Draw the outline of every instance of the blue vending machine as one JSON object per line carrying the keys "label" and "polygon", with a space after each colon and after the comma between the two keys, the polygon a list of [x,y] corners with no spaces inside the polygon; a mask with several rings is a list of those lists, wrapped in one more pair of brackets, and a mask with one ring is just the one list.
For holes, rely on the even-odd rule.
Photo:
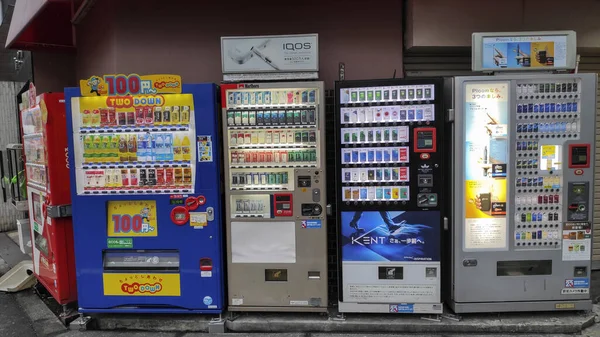
{"label": "blue vending machine", "polygon": [[70,172],[79,311],[83,313],[121,312],[134,313],[198,313],[217,314],[223,312],[223,291],[221,195],[221,173],[219,153],[217,87],[213,84],[182,85],[180,76],[168,75],[139,76],[134,74],[97,76],[81,81],[80,88],[66,88],[65,93],[69,139],[68,158]]}

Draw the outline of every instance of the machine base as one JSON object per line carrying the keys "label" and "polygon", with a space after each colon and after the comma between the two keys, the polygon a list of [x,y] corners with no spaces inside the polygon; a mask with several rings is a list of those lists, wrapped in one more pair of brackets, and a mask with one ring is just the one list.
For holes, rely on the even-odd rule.
{"label": "machine base", "polygon": [[328,312],[328,307],[310,307],[290,306],[284,307],[280,306],[276,307],[261,307],[239,306],[229,306],[228,309],[229,312]]}
{"label": "machine base", "polygon": [[224,311],[219,309],[211,310],[196,309],[194,310],[190,309],[166,308],[113,308],[101,309],[83,308],[79,307],[78,311],[83,314],[95,314],[103,313],[107,314],[120,313],[135,313],[150,314],[148,313],[157,314],[220,314]]}
{"label": "machine base", "polygon": [[561,301],[534,301],[512,302],[495,302],[459,303],[452,301],[448,302],[450,307],[455,313],[474,313],[497,312],[513,312],[548,311],[577,311],[592,310],[592,300],[574,300],[570,301],[566,300]]}
{"label": "machine base", "polygon": [[362,303],[338,302],[338,311],[341,313],[387,313],[410,314],[439,314],[443,313],[443,303],[414,303],[416,304],[408,303]]}

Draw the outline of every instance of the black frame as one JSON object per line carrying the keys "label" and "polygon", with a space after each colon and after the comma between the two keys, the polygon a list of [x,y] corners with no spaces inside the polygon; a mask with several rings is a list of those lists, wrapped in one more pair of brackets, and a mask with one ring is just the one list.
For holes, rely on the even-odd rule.
{"label": "black frame", "polygon": [[[378,211],[385,205],[387,210],[408,211],[419,211],[434,210],[440,212],[440,236],[438,244],[440,245],[440,275],[441,280],[440,295],[440,302],[444,300],[444,252],[445,242],[444,219],[447,215],[447,177],[449,165],[447,152],[448,148],[445,137],[447,124],[444,103],[444,78],[411,78],[407,79],[389,79],[369,80],[335,81],[335,128],[335,188],[337,244],[338,282],[338,293],[339,301],[343,302],[343,283],[341,238],[341,212],[346,211]],[[342,168],[357,168],[364,167],[360,164],[342,164],[341,148],[377,147],[378,146],[386,147],[393,146],[409,146],[409,162],[399,166],[409,166],[409,183],[394,183],[394,185],[409,185],[410,201],[346,202],[342,201],[342,187],[346,186],[342,182]],[[382,122],[361,124],[365,127],[409,125],[409,143],[391,143],[362,146],[362,144],[342,145],[341,140],[341,108],[352,107],[383,106],[414,105],[420,104],[434,104],[435,110],[435,122],[428,124],[424,122]],[[436,152],[430,154],[430,163],[439,165],[438,171],[434,173],[434,186],[430,188],[432,193],[437,193],[438,199],[436,207],[424,208],[417,207],[416,196],[419,190],[417,186],[417,179],[418,171],[415,164],[420,161],[420,153],[414,153],[414,127],[436,127]],[[340,104],[340,90],[346,88],[375,87],[411,85],[431,85],[434,84],[434,100],[428,100],[405,102],[390,102],[356,103]],[[379,164],[385,167],[391,164]],[[378,181],[377,185],[385,184]],[[400,164],[392,164],[396,167]]]}

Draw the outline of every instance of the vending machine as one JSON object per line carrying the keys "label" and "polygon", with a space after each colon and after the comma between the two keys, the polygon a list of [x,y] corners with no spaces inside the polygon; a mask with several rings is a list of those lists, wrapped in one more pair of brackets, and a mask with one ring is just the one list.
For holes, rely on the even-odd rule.
{"label": "vending machine", "polygon": [[59,304],[65,305],[77,301],[77,292],[75,272],[75,258],[73,244],[73,230],[71,218],[71,198],[68,179],[69,171],[64,93],[45,93],[36,97],[34,85],[29,88],[30,106],[22,110],[20,114],[24,148],[25,169],[27,178],[27,196],[29,207],[33,256],[33,272],[37,279]]}
{"label": "vending machine", "polygon": [[[576,67],[575,32],[520,32],[516,33],[477,33],[473,35],[473,70],[488,72],[513,71],[504,75],[454,78],[454,86],[453,167],[452,276],[451,308],[456,312],[548,311],[553,310],[588,310],[592,308],[590,293],[595,154],[597,75],[565,72]],[[505,58],[496,61],[498,53]]]}
{"label": "vending machine", "polygon": [[181,77],[172,75],[155,75],[141,76],[133,74],[96,76],[81,82],[80,88],[66,88],[71,176],[71,186],[80,312],[219,313],[223,310],[223,287],[221,207],[220,183],[221,179],[218,130],[217,87],[213,84],[182,85]]}
{"label": "vending machine", "polygon": [[336,82],[336,177],[338,233],[340,274],[339,279],[339,312],[442,313],[440,258],[444,216],[443,202],[446,164],[443,151],[445,116],[442,107],[442,79],[417,79],[393,80],[347,81]]}
{"label": "vending machine", "polygon": [[324,98],[323,82],[306,82],[225,84],[221,86],[223,109],[223,128],[225,167],[225,213],[227,229],[228,287],[229,311],[326,311],[328,306],[326,210],[325,139]]}

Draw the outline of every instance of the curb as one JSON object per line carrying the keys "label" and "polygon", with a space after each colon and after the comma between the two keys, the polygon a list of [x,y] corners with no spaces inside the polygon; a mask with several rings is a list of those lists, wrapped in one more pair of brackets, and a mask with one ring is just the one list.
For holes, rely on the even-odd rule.
{"label": "curb", "polygon": [[455,334],[546,334],[550,335],[571,334],[577,334],[594,323],[595,314],[591,312],[583,313],[542,313],[498,314],[491,318],[487,315],[469,315],[459,322],[443,319],[440,323],[423,320],[418,316],[405,317],[377,315],[347,315],[346,320],[340,320],[312,315],[269,314],[241,316],[233,321],[226,321],[226,327],[233,332],[300,332],[323,333],[327,332],[338,333],[376,333]]}
{"label": "curb", "polygon": [[14,294],[17,302],[29,318],[36,333],[40,336],[44,336],[53,335],[64,332],[68,330],[46,305],[31,289],[28,289]]}

